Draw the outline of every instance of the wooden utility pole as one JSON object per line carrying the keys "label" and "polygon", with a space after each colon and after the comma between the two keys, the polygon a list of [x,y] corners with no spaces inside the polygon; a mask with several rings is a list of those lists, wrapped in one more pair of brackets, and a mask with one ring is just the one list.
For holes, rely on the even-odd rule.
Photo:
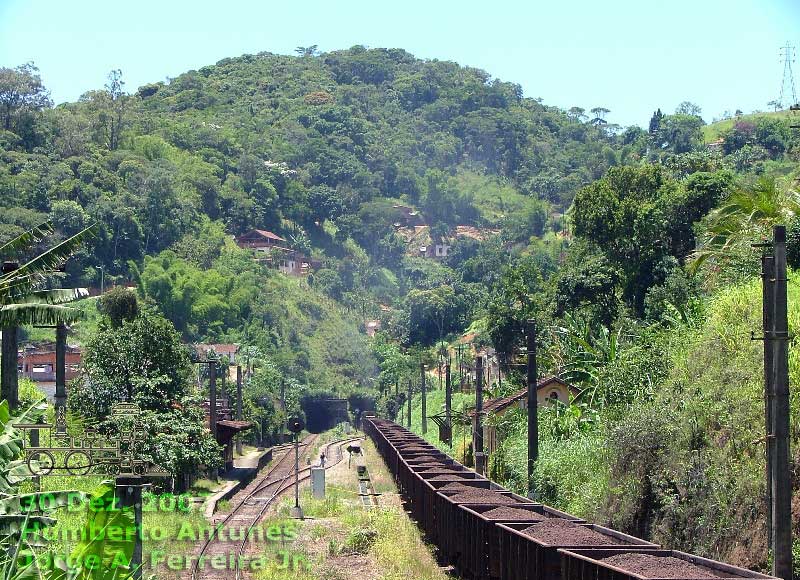
{"label": "wooden utility pole", "polygon": [[774,284],[773,288],[774,304],[773,332],[770,338],[772,345],[772,359],[774,398],[772,416],[774,443],[772,490],[772,517],[774,550],[773,575],[788,580],[792,580],[791,492],[790,453],[789,437],[790,417],[789,393],[788,354],[789,341],[788,322],[786,248],[786,226],[774,226]]}
{"label": "wooden utility pole", "polygon": [[484,449],[482,419],[483,395],[483,356],[477,355],[475,360],[476,376],[476,396],[475,419],[475,428],[473,437],[474,445],[475,468],[478,473],[484,474],[485,470],[484,459]]}
{"label": "wooden utility pole", "polygon": [[427,433],[427,426],[426,403],[426,386],[425,365],[421,363],[420,367],[421,371],[421,429],[423,435]]}
{"label": "wooden utility pole", "polygon": [[[241,422],[242,419],[242,369],[241,365],[237,365],[236,370],[236,419]],[[237,439],[236,444],[236,453],[241,456],[242,454],[242,444],[241,439]]]}
{"label": "wooden utility pole", "polygon": [[533,477],[535,465],[538,458],[538,374],[536,344],[536,326],[534,320],[529,319],[526,324],[527,358],[527,400],[528,422],[528,458],[527,465],[528,497],[532,499],[536,496]]}

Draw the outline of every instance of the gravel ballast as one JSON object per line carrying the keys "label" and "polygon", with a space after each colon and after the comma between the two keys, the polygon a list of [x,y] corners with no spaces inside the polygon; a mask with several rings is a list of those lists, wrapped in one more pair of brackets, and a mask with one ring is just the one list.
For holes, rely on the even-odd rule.
{"label": "gravel ballast", "polygon": [[530,526],[521,532],[526,535],[549,545],[566,546],[595,546],[620,545],[620,542],[609,536],[604,535],[587,527],[579,525],[564,519],[550,518],[540,523]]}
{"label": "gravel ballast", "polygon": [[694,564],[685,560],[670,556],[660,556],[637,553],[624,553],[604,558],[601,561],[623,570],[649,578],[693,579],[721,578],[706,568]]}

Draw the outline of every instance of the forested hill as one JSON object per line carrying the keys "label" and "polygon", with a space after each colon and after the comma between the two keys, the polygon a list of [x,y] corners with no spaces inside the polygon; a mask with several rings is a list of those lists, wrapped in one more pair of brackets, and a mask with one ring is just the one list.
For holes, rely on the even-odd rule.
{"label": "forested hill", "polygon": [[60,200],[74,201],[103,225],[102,243],[80,268],[104,265],[110,274],[124,274],[128,262],[165,249],[198,226],[203,215],[223,223],[227,232],[235,234],[256,227],[291,235],[302,246],[314,233],[315,225],[330,219],[375,254],[378,242],[391,232],[366,230],[351,218],[380,198],[399,198],[420,208],[432,222],[501,226],[501,216],[521,203],[514,195],[550,201],[563,210],[578,187],[598,178],[632,148],[620,148],[622,139],[599,118],[592,124],[583,109],[573,108],[571,115],[522,95],[520,86],[492,79],[488,73],[448,62],[418,60],[404,50],[354,49],[295,57],[263,53],[224,60],[165,82],[146,85],[127,96],[122,75],[113,74],[104,90],[88,91],[78,102],[36,112],[33,107],[7,111],[0,145],[3,157],[0,169],[0,206],[16,209],[3,212],[3,236],[40,220]]}

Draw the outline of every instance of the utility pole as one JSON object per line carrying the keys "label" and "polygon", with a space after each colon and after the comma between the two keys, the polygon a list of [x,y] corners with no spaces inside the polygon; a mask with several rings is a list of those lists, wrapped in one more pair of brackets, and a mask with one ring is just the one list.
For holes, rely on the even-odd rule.
{"label": "utility pole", "polygon": [[421,363],[420,367],[421,369],[421,426],[422,433],[424,436],[427,432],[426,398],[426,388],[425,365]]}
{"label": "utility pole", "polygon": [[773,361],[772,344],[767,338],[773,328],[774,308],[774,257],[765,253],[762,257],[762,289],[763,305],[762,314],[763,334],[765,419],[766,435],[766,494],[768,547],[773,547],[772,524],[772,478],[773,474],[772,467],[774,451],[774,438],[772,432],[772,413],[774,401],[774,390],[772,370]]}
{"label": "utility pole", "polygon": [[448,357],[445,367],[445,419],[449,432],[448,442],[452,447],[452,421],[451,417],[452,399],[451,368],[450,358]]}
{"label": "utility pole", "polygon": [[[17,409],[18,389],[18,335],[16,326],[3,327],[0,333],[2,336],[2,355],[0,361],[0,396],[7,401],[11,410]],[[19,268],[19,262],[7,261],[2,263],[2,274],[9,274]]]}
{"label": "utility pole", "polygon": [[217,401],[216,378],[216,360],[211,360],[209,366],[209,427],[213,437],[216,439],[217,433],[217,416],[216,407]]}
{"label": "utility pole", "polygon": [[129,565],[132,572],[132,579],[141,580],[142,576],[142,489],[144,485],[141,476],[135,475],[127,475],[115,477],[115,494],[116,500],[114,506],[125,510],[132,509],[134,513],[134,547]]}
{"label": "utility pole", "polygon": [[443,384],[442,370],[443,362],[443,357],[440,351],[437,363],[438,381],[438,389],[441,391]]}
{"label": "utility pole", "polygon": [[475,420],[475,430],[473,435],[475,464],[476,471],[481,474],[485,473],[482,420],[483,396],[483,361],[482,357],[479,353],[475,358],[476,372],[476,397]]}
{"label": "utility pole", "polygon": [[65,324],[61,323],[56,325],[56,343],[55,347],[56,363],[56,382],[55,403],[56,433],[67,433],[66,414],[66,404],[67,400],[66,385],[66,355],[67,329]]}
{"label": "utility pole", "polygon": [[533,480],[533,475],[535,464],[538,458],[538,376],[536,342],[536,327],[534,319],[529,319],[526,324],[527,356],[527,400],[528,422],[528,455],[527,459],[528,497],[532,499],[536,496]]}
{"label": "utility pole", "polygon": [[16,326],[9,326],[2,329],[2,361],[0,361],[0,365],[2,365],[2,398],[8,401],[9,407],[13,411],[17,406],[18,380],[18,367],[17,363],[18,351],[18,341],[17,334],[18,330]]}
{"label": "utility pole", "polygon": [[[285,416],[286,412],[285,389],[285,377],[282,376],[281,380],[280,393],[280,398],[281,410]],[[280,440],[281,444],[283,444],[285,440],[285,429],[281,429]]]}
{"label": "utility pole", "polygon": [[411,427],[412,407],[412,383],[410,379],[408,382],[407,413],[407,427],[410,431]]}
{"label": "utility pole", "polygon": [[[295,465],[294,469],[295,473],[295,512],[301,514],[298,516],[302,518],[302,512],[300,507],[299,498],[299,433],[295,433]],[[294,517],[298,517],[297,515]]]}
{"label": "utility pole", "polygon": [[778,225],[773,228],[774,246],[774,284],[773,288],[774,304],[773,332],[771,337],[774,398],[772,419],[774,438],[774,450],[772,492],[773,499],[772,516],[774,550],[773,575],[788,580],[792,580],[791,494],[790,452],[789,439],[790,416],[789,395],[788,352],[789,343],[788,322],[786,250],[786,226]]}
{"label": "utility pole", "polygon": [[[242,419],[242,369],[241,365],[237,365],[236,370],[236,419],[241,422]],[[241,456],[242,454],[242,444],[241,439],[237,439],[236,444],[236,453]]]}
{"label": "utility pole", "polygon": [[463,393],[464,382],[463,375],[464,377],[463,368],[462,353],[462,349],[463,345],[459,342],[457,349],[458,361],[459,383],[459,391]]}

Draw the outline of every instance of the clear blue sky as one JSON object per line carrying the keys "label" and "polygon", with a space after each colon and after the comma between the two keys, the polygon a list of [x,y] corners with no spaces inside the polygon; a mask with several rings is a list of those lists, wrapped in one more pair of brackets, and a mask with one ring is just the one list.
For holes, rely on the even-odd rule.
{"label": "clear blue sky", "polygon": [[362,44],[372,47],[401,47],[422,58],[450,60],[484,69],[495,77],[521,84],[527,96],[543,98],[545,103],[566,108],[603,106],[610,109],[609,122],[645,125],[656,106],[671,113],[680,101],[690,100],[700,105],[707,121],[727,110],[767,109],[766,103],[778,96],[783,67],[778,48],[788,40],[800,47],[800,0],[530,0],[526,1],[372,0],[251,0],[0,0],[0,66],[13,66],[34,60],[56,103],[74,100],[86,90],[103,87],[108,70],[122,68],[127,90],[215,62],[226,57],[259,52],[291,53],[296,46],[317,44],[323,52]]}

